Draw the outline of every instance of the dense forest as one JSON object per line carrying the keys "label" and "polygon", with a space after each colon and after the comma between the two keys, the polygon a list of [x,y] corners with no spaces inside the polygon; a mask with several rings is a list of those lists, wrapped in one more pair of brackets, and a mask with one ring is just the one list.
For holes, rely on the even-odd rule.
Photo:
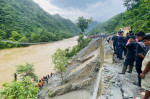
{"label": "dense forest", "polygon": [[[107,21],[103,23],[98,25],[88,33],[88,35],[93,34],[95,34],[98,28],[102,32],[107,33],[111,33],[115,31],[119,31],[120,28],[127,27],[132,27],[132,31],[135,33],[139,33],[137,32],[142,31],[148,33],[150,32],[150,0],[128,0],[124,0],[124,4],[127,8],[127,10],[123,13],[121,13],[112,18]],[[134,3],[132,5],[130,4],[134,1]],[[132,1],[131,3],[128,1]],[[135,3],[136,2],[138,3]]]}
{"label": "dense forest", "polygon": [[[39,7],[39,5],[35,3],[31,0],[0,0],[0,40],[10,40],[20,42],[45,42],[61,40],[65,38],[68,38],[73,36],[76,35],[79,30],[74,23],[72,23],[69,19],[65,19],[58,15],[51,15],[44,11],[43,10],[43,9]],[[0,42],[0,49],[14,47],[22,46],[20,45],[9,44],[1,42]]]}

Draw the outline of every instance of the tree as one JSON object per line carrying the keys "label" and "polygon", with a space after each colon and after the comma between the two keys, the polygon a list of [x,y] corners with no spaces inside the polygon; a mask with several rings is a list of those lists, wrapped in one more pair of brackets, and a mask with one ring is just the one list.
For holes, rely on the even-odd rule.
{"label": "tree", "polygon": [[82,34],[84,33],[80,32],[80,34],[77,40],[80,45],[84,40],[84,36]]}
{"label": "tree", "polygon": [[62,49],[57,49],[56,51],[52,56],[52,62],[53,62],[55,66],[54,69],[58,71],[59,72],[60,72],[62,80],[63,82],[63,72],[66,72],[66,66],[68,58],[66,56],[66,51],[60,50]]}
{"label": "tree", "polygon": [[96,33],[100,33],[100,29],[97,29]]}
{"label": "tree", "polygon": [[23,64],[17,65],[17,69],[16,70],[17,74],[21,74],[22,78],[23,79],[28,76],[31,76],[29,77],[33,78],[34,81],[37,81],[38,79],[38,78],[34,72],[33,64],[26,63],[24,66],[24,64],[22,65]]}
{"label": "tree", "polygon": [[87,29],[89,24],[92,22],[92,18],[90,19],[86,19],[82,16],[78,18],[77,21],[77,27],[81,29],[81,32],[80,32],[78,40],[77,40],[81,48],[81,44],[84,40],[84,36],[83,34],[85,30],[86,29]]}
{"label": "tree", "polygon": [[27,42],[27,39],[24,35],[20,40],[19,38],[19,42]]}
{"label": "tree", "polygon": [[137,3],[138,2],[141,0],[124,0],[124,6],[127,7],[128,10],[134,7]]}
{"label": "tree", "polygon": [[39,36],[41,35],[33,33],[32,32],[31,37],[32,42],[39,42],[41,37]]}
{"label": "tree", "polygon": [[82,16],[78,18],[77,21],[77,27],[79,27],[83,33],[85,30],[86,29],[87,29],[89,24],[92,22],[92,18],[90,19],[86,19]]}
{"label": "tree", "polygon": [[12,31],[11,33],[11,37],[15,39],[17,42],[21,37],[21,35],[16,31]]}
{"label": "tree", "polygon": [[13,81],[10,83],[5,83],[3,84],[3,88],[4,89],[0,90],[0,98],[3,99],[37,99],[37,95],[39,91],[39,89],[33,85],[33,83],[31,81],[30,77],[26,77],[21,81]]}

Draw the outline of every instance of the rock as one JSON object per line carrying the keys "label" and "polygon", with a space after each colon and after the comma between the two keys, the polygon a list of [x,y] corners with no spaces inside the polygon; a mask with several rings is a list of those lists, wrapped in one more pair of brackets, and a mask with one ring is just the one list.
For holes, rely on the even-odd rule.
{"label": "rock", "polygon": [[93,55],[86,57],[80,60],[81,62],[85,62],[92,58],[93,57],[95,56]]}
{"label": "rock", "polygon": [[105,77],[104,81],[107,82],[109,82],[113,76],[113,74],[110,75]]}
{"label": "rock", "polygon": [[112,88],[111,90],[113,97],[113,99],[123,99],[121,90],[119,89],[121,88]]}
{"label": "rock", "polygon": [[113,80],[111,80],[111,83],[115,83],[115,81]]}
{"label": "rock", "polygon": [[52,94],[53,97],[56,96],[62,95],[68,92],[75,91],[73,90],[81,89],[85,86],[87,86],[91,84],[92,79],[91,78],[87,78],[89,79],[86,79],[80,82],[74,83],[70,83],[65,85],[59,86],[58,86],[52,90],[49,90],[49,92],[53,92],[53,96]]}
{"label": "rock", "polygon": [[105,68],[104,67],[104,72],[110,72],[110,70],[109,70]]}

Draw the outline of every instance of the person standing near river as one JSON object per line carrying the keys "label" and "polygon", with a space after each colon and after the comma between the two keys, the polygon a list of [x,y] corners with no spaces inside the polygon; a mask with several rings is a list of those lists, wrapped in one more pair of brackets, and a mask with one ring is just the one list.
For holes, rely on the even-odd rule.
{"label": "person standing near river", "polygon": [[15,81],[17,81],[17,74],[15,72],[14,75]]}

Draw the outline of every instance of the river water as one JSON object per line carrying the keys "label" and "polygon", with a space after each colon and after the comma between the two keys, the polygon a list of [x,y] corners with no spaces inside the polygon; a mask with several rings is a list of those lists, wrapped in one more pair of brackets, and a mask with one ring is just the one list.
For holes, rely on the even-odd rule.
{"label": "river water", "polygon": [[43,76],[51,73],[52,72],[56,72],[52,69],[54,69],[54,64],[52,63],[51,56],[58,48],[64,49],[63,50],[69,47],[71,48],[77,44],[77,37],[72,37],[74,38],[67,39],[60,41],[52,43],[39,45],[34,45],[27,47],[18,48],[14,48],[8,49],[0,50],[0,89],[2,84],[2,83],[6,82],[10,82],[14,78],[13,74],[14,74],[16,69],[16,65],[21,64],[29,63],[33,63],[34,65],[35,72],[38,76],[39,78]]}

